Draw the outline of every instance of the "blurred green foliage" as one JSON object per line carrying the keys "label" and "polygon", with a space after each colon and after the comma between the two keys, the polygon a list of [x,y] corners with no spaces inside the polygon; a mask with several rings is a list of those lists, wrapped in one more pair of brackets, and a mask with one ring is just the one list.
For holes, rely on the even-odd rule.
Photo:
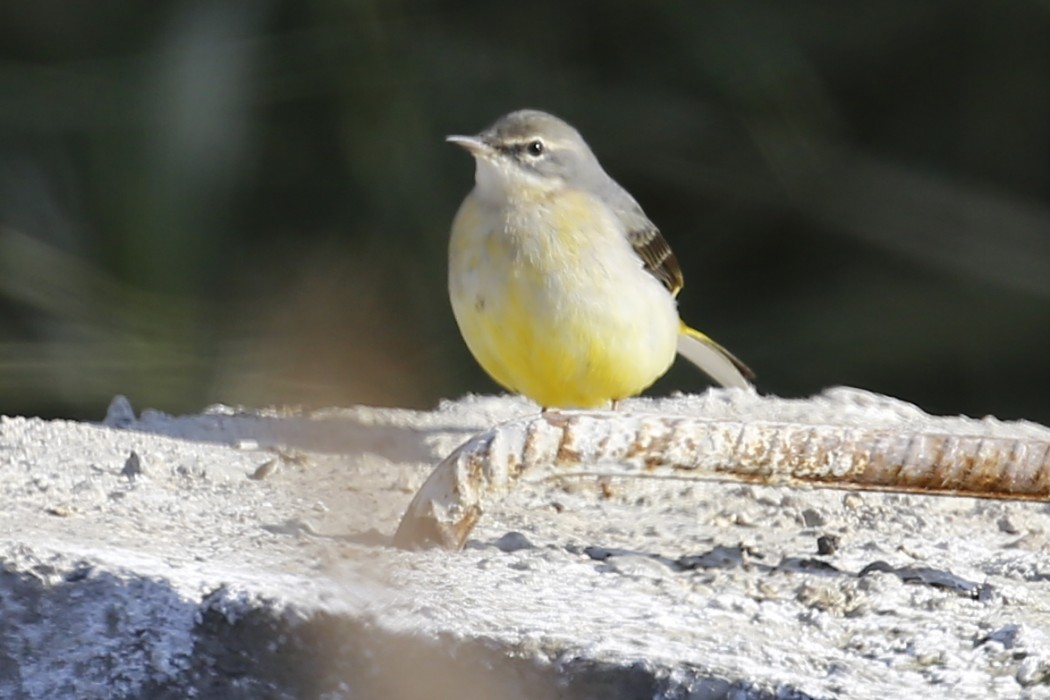
{"label": "blurred green foliage", "polygon": [[[1050,3],[1030,2],[584,2],[360,2],[352,0],[44,1],[0,6],[0,413],[99,417],[112,394],[127,393],[135,405],[190,412],[207,403],[432,405],[441,397],[496,389],[473,363],[457,334],[444,291],[447,225],[474,177],[469,157],[442,142],[447,133],[475,133],[505,111],[526,106],[550,110],[579,127],[609,171],[637,197],[677,251],[688,281],[681,298],[683,316],[750,362],[764,392],[801,396],[844,383],[898,396],[937,412],[1050,419]],[[705,379],[689,366],[677,366],[652,391],[702,391]]]}

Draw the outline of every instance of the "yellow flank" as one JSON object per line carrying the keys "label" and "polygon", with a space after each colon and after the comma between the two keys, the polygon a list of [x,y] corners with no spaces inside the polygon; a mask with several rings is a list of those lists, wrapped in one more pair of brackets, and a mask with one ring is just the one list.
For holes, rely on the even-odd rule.
{"label": "yellow flank", "polygon": [[505,388],[526,395],[545,407],[597,407],[641,392],[666,371],[674,359],[679,323],[673,299],[653,276],[647,273],[607,207],[595,205],[591,194],[576,189],[534,194],[530,201],[511,201],[496,209],[474,192],[465,200],[453,224],[450,246],[450,295],[455,316],[468,347],[484,369]]}

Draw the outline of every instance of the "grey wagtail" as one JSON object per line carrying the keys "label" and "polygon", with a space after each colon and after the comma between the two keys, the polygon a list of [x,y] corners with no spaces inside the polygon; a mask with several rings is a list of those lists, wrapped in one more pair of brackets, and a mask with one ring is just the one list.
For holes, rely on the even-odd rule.
{"label": "grey wagtail", "polygon": [[476,136],[449,136],[447,140],[465,148],[476,160],[475,186],[462,203],[452,224],[449,252],[449,292],[454,315],[467,346],[484,370],[503,387],[531,398],[545,408],[593,408],[640,393],[668,370],[677,351],[725,387],[750,387],[751,370],[719,344],[680,321],[675,299],[683,284],[682,271],[666,240],[628,192],[607,175],[578,131],[561,119],[540,111],[524,110],[507,114]]}

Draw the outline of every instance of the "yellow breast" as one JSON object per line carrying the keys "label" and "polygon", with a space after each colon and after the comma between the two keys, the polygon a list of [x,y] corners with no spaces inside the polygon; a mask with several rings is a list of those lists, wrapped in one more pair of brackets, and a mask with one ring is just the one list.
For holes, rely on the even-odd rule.
{"label": "yellow breast", "polygon": [[522,393],[545,407],[593,407],[639,393],[667,370],[674,358],[679,322],[673,299],[661,284],[643,269],[613,213],[586,193],[570,191],[528,202],[507,202],[495,207],[472,193],[467,197],[453,223],[449,256],[449,289],[453,310],[465,342],[481,366],[503,387]]}

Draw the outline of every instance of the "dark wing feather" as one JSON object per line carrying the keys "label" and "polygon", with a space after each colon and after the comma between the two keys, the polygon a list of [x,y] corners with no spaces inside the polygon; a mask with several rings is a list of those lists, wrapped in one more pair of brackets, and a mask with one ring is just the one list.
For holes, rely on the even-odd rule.
{"label": "dark wing feather", "polygon": [[668,243],[658,229],[649,219],[634,198],[599,167],[597,171],[600,180],[590,188],[612,209],[622,224],[628,240],[644,263],[644,268],[664,285],[675,297],[683,286],[684,281],[680,266]]}
{"label": "dark wing feather", "polygon": [[674,254],[666,240],[655,226],[646,220],[646,225],[628,230],[627,236],[634,249],[643,260],[644,268],[659,280],[675,297],[683,286],[684,281],[681,269]]}

